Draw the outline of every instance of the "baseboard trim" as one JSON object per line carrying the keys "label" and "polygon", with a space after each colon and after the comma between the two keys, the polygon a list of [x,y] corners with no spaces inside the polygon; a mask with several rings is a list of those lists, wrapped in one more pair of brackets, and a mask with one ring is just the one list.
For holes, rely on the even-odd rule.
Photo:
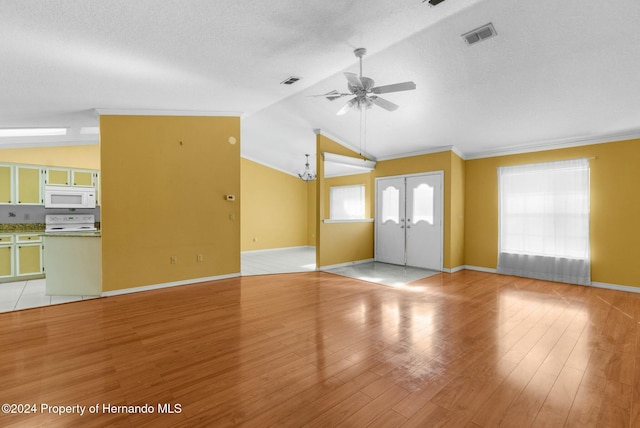
{"label": "baseboard trim", "polygon": [[636,293],[640,293],[640,287],[629,286],[598,282],[594,282],[592,281],[590,286],[599,288],[608,289],[619,291],[622,291]]}
{"label": "baseboard trim", "polygon": [[273,252],[283,250],[307,249],[315,248],[315,246],[310,246],[306,245],[308,246],[300,246],[284,247],[265,249],[249,250],[241,251],[241,254],[257,253],[268,252]]}
{"label": "baseboard trim", "polygon": [[349,262],[338,264],[323,266],[318,267],[317,270],[321,271],[338,268],[356,265],[366,263],[373,262],[374,260],[372,257],[371,259],[367,259],[356,261]]}
{"label": "baseboard trim", "polygon": [[197,278],[191,279],[151,285],[130,288],[117,290],[108,291],[101,293],[101,297],[106,297],[125,294],[154,290],[165,288],[180,286],[198,283],[213,281],[238,277],[242,274],[239,273],[230,274],[217,276]]}
{"label": "baseboard trim", "polygon": [[497,269],[470,265],[465,265],[464,264],[463,269],[475,271],[490,273],[497,273]]}
{"label": "baseboard trim", "polygon": [[466,267],[463,265],[452,268],[444,268],[443,267],[442,272],[449,273],[453,273],[461,271],[465,269]]}
{"label": "baseboard trim", "polygon": [[[599,288],[635,293],[640,293],[640,287],[607,283],[601,282],[592,281],[591,284],[584,286],[589,286]],[[497,269],[488,268],[475,266],[465,265],[464,269],[490,273],[497,273]]]}

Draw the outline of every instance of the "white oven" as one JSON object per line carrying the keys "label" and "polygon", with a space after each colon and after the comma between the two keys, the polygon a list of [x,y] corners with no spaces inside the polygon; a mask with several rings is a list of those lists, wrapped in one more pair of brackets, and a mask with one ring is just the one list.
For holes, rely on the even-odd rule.
{"label": "white oven", "polygon": [[55,186],[47,185],[45,188],[45,208],[95,208],[96,204],[96,193],[94,187],[83,187]]}
{"label": "white oven", "polygon": [[73,232],[92,232],[98,230],[95,226],[95,216],[91,214],[69,215],[61,214],[57,214],[53,215],[45,215],[45,232],[48,233]]}

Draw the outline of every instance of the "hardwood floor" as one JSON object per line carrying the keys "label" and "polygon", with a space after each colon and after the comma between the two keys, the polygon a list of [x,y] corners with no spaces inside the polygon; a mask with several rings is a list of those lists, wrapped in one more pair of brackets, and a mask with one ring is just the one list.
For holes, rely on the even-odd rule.
{"label": "hardwood floor", "polygon": [[[562,427],[640,427],[640,295],[628,293],[476,272],[464,271],[452,274],[439,274],[396,289],[320,272],[245,277],[0,314],[0,403],[35,404],[35,414],[0,413],[0,427],[181,426],[317,427],[321,426],[386,427]],[[86,406],[83,414],[56,415],[54,406]]]}

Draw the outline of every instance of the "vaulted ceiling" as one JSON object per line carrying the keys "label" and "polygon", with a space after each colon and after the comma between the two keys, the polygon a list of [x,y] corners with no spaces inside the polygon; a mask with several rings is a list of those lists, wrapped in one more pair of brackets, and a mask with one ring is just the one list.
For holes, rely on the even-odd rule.
{"label": "vaulted ceiling", "polygon": [[[634,0],[607,2],[540,0],[533,2],[506,0],[447,0],[434,7],[421,0],[329,0],[314,2],[303,0],[273,0],[265,3],[242,0],[1,0],[0,5],[0,128],[39,127],[70,127],[66,137],[0,138],[0,147],[97,142],[97,136],[79,134],[79,128],[98,124],[95,108],[116,112],[176,112],[180,114],[240,114],[242,118],[242,155],[293,174],[303,166],[305,153],[315,153],[314,128],[379,160],[453,146],[468,157],[611,140],[640,135],[640,2]],[[367,47],[362,71],[379,85],[412,80],[417,90],[385,94],[384,98],[401,106],[392,113],[375,106],[366,112],[366,133],[361,133],[361,117],[356,110],[340,116],[335,114],[349,98],[333,101],[309,96],[347,88],[343,72],[359,72],[353,49]],[[469,46],[460,35],[491,22],[498,35]],[[291,86],[279,83],[293,75],[302,79]]]}

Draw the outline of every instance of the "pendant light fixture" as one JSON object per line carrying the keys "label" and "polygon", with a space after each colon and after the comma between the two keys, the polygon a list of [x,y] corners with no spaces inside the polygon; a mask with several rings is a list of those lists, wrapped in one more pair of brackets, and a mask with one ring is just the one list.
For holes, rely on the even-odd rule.
{"label": "pendant light fixture", "polygon": [[298,174],[299,178],[306,182],[308,182],[316,179],[317,175],[316,174],[311,172],[310,168],[309,159],[310,154],[305,154],[306,157],[305,170]]}

